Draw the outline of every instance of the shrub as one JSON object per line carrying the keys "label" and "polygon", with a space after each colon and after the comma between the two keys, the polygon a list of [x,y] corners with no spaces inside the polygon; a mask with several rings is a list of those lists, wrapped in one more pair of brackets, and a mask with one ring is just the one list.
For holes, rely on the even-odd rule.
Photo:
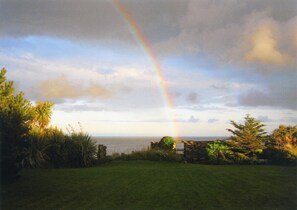
{"label": "shrub", "polygon": [[166,136],[164,137],[159,141],[158,146],[161,149],[171,150],[174,149],[175,140],[171,137],[170,136]]}
{"label": "shrub", "polygon": [[284,165],[282,164],[289,165],[296,165],[296,156],[293,155],[289,152],[285,150],[280,150],[275,148],[269,147],[263,151],[262,157],[268,161],[268,163],[277,164],[279,164]]}
{"label": "shrub", "polygon": [[64,152],[63,151],[63,145],[65,145],[66,137],[64,133],[60,129],[56,128],[49,128],[51,129],[47,129],[46,138],[46,140],[48,144],[45,151],[48,159],[48,166],[59,168],[65,166],[67,166],[65,159],[67,159],[62,155],[66,153]]}
{"label": "shrub", "polygon": [[93,142],[90,135],[85,132],[82,131],[82,128],[79,132],[75,131],[71,126],[71,131],[69,132],[69,136],[67,136],[67,140],[64,142],[66,143],[64,149],[67,154],[67,158],[71,166],[78,167],[88,167],[94,165],[95,161],[96,161],[97,149],[95,142]]}
{"label": "shrub", "polygon": [[209,143],[208,144],[206,148],[209,160],[212,163],[220,164],[223,163],[229,163],[231,160],[231,155],[232,153],[230,149],[231,149],[226,142],[220,140],[216,140],[215,142]]}
{"label": "shrub", "polygon": [[48,144],[47,140],[46,140],[45,136],[38,132],[38,131],[34,129],[32,130],[31,130],[28,136],[25,141],[26,145],[24,150],[25,156],[23,160],[22,161],[22,166],[28,168],[37,168],[44,167],[48,158],[46,151]]}
{"label": "shrub", "polygon": [[153,150],[148,150],[134,151],[130,154],[120,154],[116,153],[112,155],[112,158],[115,160],[141,160],[160,161],[168,161],[179,162],[183,160],[182,155],[178,154],[177,154],[174,152],[169,150],[151,149]]}

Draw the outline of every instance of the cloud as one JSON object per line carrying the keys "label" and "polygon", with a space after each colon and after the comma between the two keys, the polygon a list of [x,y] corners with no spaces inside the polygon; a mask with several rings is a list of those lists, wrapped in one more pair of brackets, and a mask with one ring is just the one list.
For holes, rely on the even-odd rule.
{"label": "cloud", "polygon": [[208,123],[214,123],[219,121],[219,120],[214,118],[210,118],[209,120],[208,118]]}
{"label": "cloud", "polygon": [[79,84],[76,84],[70,81],[64,76],[61,76],[54,79],[50,79],[42,81],[39,85],[39,88],[37,92],[38,92],[39,96],[46,98],[50,100],[54,99],[75,99],[84,97],[93,98],[99,98],[103,99],[108,98],[111,96],[111,92],[105,88],[98,84],[89,84],[89,85],[85,87]]}
{"label": "cloud", "polygon": [[64,76],[62,76],[55,79],[52,79],[43,81],[40,85],[39,93],[43,96],[47,98],[53,98],[57,99],[64,98],[76,98],[82,95],[83,92],[82,89],[77,88],[74,84],[70,83]]}
{"label": "cloud", "polygon": [[[198,59],[202,55],[206,55],[216,59],[216,61],[241,66],[252,66],[255,72],[264,70],[262,64],[273,66],[277,64],[282,64],[282,70],[291,69],[291,62],[296,53],[296,48],[292,50],[292,46],[296,46],[295,30],[293,30],[296,17],[296,11],[292,8],[296,8],[296,3],[292,0],[286,0],[281,3],[275,0],[271,1],[266,0],[260,1],[251,0],[250,2],[229,0],[225,1],[216,1],[200,0],[198,1],[189,1],[188,9],[185,15],[181,17],[179,22],[180,32],[174,36],[169,37],[168,39],[155,45],[157,52],[161,52],[166,55],[175,54],[179,55],[190,54]],[[268,22],[273,23],[273,27],[262,25]],[[265,68],[266,71],[273,68]]]}
{"label": "cloud", "polygon": [[[274,64],[279,63],[285,63],[288,57],[292,57],[296,51],[289,49],[296,45],[296,30],[292,29],[296,20],[296,2],[292,0],[264,0],[260,1],[252,0],[248,2],[230,0],[222,1],[196,0],[148,1],[141,2],[132,0],[122,2],[132,15],[145,35],[152,45],[154,50],[160,55],[187,54],[203,53],[228,62],[243,62],[245,58],[250,61],[255,61]],[[108,1],[96,1],[90,0],[80,1],[76,0],[46,1],[26,0],[22,1],[14,0],[2,0],[0,10],[0,37],[17,37],[40,36],[60,37],[74,40],[95,41],[114,44],[118,47],[138,47],[124,19],[117,11],[112,3]],[[275,32],[266,29],[256,30],[248,50],[244,43],[252,30],[262,22],[268,19],[274,21],[281,34],[288,34],[288,38],[282,35],[276,40],[271,38],[275,36]],[[259,41],[264,40],[268,45],[264,48],[271,50],[263,50]]]}
{"label": "cloud", "polygon": [[272,122],[272,120],[267,116],[263,116],[261,115],[257,117],[257,121],[258,120],[262,122]]}
{"label": "cloud", "polygon": [[89,39],[95,39],[99,37],[114,37],[115,33],[123,32],[123,36],[127,36],[128,32],[125,27],[121,19],[112,5],[106,1],[92,1],[88,0],[83,2],[77,0],[73,1],[66,0],[57,2],[58,1],[43,1],[27,0],[23,1],[13,0],[4,1],[1,2],[1,20],[6,20],[0,22],[0,34],[3,36],[22,36],[39,35],[54,36]]}
{"label": "cloud", "polygon": [[187,97],[187,101],[191,102],[192,103],[196,103],[198,100],[198,94],[194,92],[192,92],[188,94]]}
{"label": "cloud", "polygon": [[199,122],[199,119],[195,117],[192,115],[191,115],[188,121],[189,122],[191,123],[195,123]]}
{"label": "cloud", "polygon": [[266,24],[262,24],[264,25],[259,25],[256,30],[252,36],[250,41],[251,43],[251,49],[245,55],[245,59],[250,62],[256,62],[278,64],[282,64],[290,62],[293,59],[288,55],[283,53],[278,50],[278,41],[276,29],[272,25]]}
{"label": "cloud", "polygon": [[56,110],[60,110],[66,112],[78,112],[76,111],[82,112],[87,111],[106,112],[123,112],[128,110],[122,109],[115,109],[108,107],[107,107],[103,104],[96,102],[98,103],[88,103],[78,104],[74,102],[75,103],[69,103],[57,104],[55,107]]}
{"label": "cloud", "polygon": [[239,97],[239,104],[241,105],[254,107],[261,106],[272,107],[285,108],[295,110],[297,110],[297,96],[295,90],[295,89],[276,88],[272,88],[268,91],[266,91],[252,90],[245,94]]}
{"label": "cloud", "polygon": [[293,124],[295,124],[296,126],[297,122],[297,117],[288,117],[281,119],[282,124],[283,122]]}
{"label": "cloud", "polygon": [[109,98],[111,96],[111,92],[105,88],[98,84],[92,83],[94,84],[90,84],[84,91],[84,95],[94,97],[105,98]]}
{"label": "cloud", "polygon": [[[0,10],[0,36],[5,36],[22,37],[35,35],[40,36],[48,36],[61,37],[75,39],[80,39],[90,41],[94,41],[103,39],[118,43],[123,42],[138,46],[130,32],[125,20],[117,10],[112,1],[76,0],[45,1],[27,0],[22,1],[16,0],[2,0]],[[139,1],[126,1],[122,2],[128,10],[137,21],[141,29],[152,39],[158,41],[166,38],[171,33],[175,32],[178,19],[185,9],[187,4],[176,0],[169,1],[159,1],[156,3],[150,1],[146,1],[139,3]]]}

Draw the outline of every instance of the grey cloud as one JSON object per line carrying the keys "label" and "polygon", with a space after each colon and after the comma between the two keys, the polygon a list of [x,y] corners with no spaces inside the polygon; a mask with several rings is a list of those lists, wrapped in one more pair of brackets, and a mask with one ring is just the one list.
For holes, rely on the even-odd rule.
{"label": "grey cloud", "polygon": [[281,121],[288,123],[292,123],[297,125],[297,117],[289,117],[281,119]]}
{"label": "grey cloud", "polygon": [[180,105],[175,107],[178,109],[184,109],[196,111],[211,111],[209,110],[218,111],[224,111],[225,109],[226,108],[217,105],[213,106],[215,105],[202,104],[204,105]]}
{"label": "grey cloud", "polygon": [[[192,114],[189,119],[181,119],[183,118],[174,119],[174,122],[187,123],[195,123],[199,122],[199,119],[195,117]],[[156,119],[142,120],[137,122],[153,122],[168,123],[173,121],[169,119],[161,118],[163,119]]]}
{"label": "grey cloud", "polygon": [[192,102],[190,103],[194,103],[198,102],[198,94],[194,92],[192,92],[188,94],[187,97],[187,101]]}
{"label": "grey cloud", "polygon": [[[151,123],[171,123],[172,121],[173,120],[162,118],[158,119],[154,119],[138,120],[121,120],[123,121],[119,120],[97,120],[95,121],[104,122],[134,122]],[[200,120],[199,119],[192,116],[191,116],[189,120],[183,119],[175,119],[174,122],[187,123],[196,123]]]}
{"label": "grey cloud", "polygon": [[262,106],[284,108],[295,110],[297,109],[297,100],[296,89],[287,89],[283,88],[279,87],[281,88],[277,88],[269,89],[271,90],[265,92],[256,90],[252,90],[249,92],[239,97],[239,103],[240,105],[256,107],[257,106]]}
{"label": "grey cloud", "polygon": [[261,115],[257,117],[257,121],[258,120],[262,122],[272,122],[272,120],[267,116],[263,116]]}
{"label": "grey cloud", "polygon": [[[246,46],[247,39],[258,25],[264,21],[272,21],[277,26],[280,37],[277,43],[283,50],[282,52],[290,56],[296,53],[297,44],[293,47],[292,40],[296,35],[292,27],[296,22],[296,0],[267,0],[235,1],[231,0],[221,1],[213,1],[205,0],[193,1],[189,0],[183,1],[174,0],[170,1],[142,1],[130,0],[122,2],[133,16],[143,32],[154,46],[155,51],[160,54],[169,53],[191,53],[202,52],[215,56],[219,59],[232,62],[243,62],[245,54],[249,51],[252,46]],[[88,40],[109,40],[114,43],[119,41],[123,43],[133,43],[136,47],[136,43],[129,30],[130,29],[112,1],[102,1],[87,0],[83,1],[75,0],[48,1],[36,0],[2,0],[0,10],[0,36],[18,37],[35,36],[49,36]],[[252,56],[250,60],[257,59],[257,56]]]}
{"label": "grey cloud", "polygon": [[[109,1],[99,0],[100,1],[88,0],[83,1],[77,0],[45,1],[38,0],[2,0],[0,10],[0,36],[11,36],[18,37],[23,36],[40,35],[71,38],[78,39],[89,39],[93,40],[106,39],[114,41],[118,40],[128,42],[135,42],[124,19],[117,9],[113,1]],[[145,34],[154,40],[159,41],[166,38],[176,31],[178,20],[183,12],[184,14],[187,4],[177,1],[160,1],[156,2],[146,1],[121,1],[135,18]]]}
{"label": "grey cloud", "polygon": [[224,84],[217,84],[211,85],[211,87],[217,90],[228,90],[230,88],[227,84],[223,83]]}
{"label": "grey cloud", "polygon": [[[289,61],[295,56],[297,46],[294,42],[292,38],[286,38],[282,34],[289,34],[288,37],[294,37],[296,33],[289,27],[296,18],[296,2],[293,0],[286,0],[281,2],[276,0],[271,1],[267,0],[259,1],[253,0],[248,2],[242,1],[214,1],[203,0],[199,1],[190,1],[187,12],[181,19],[180,24],[180,33],[174,37],[171,37],[165,41],[156,45],[158,51],[168,53],[195,53],[200,52],[210,54],[220,60],[238,64],[250,65],[255,64],[255,67],[258,71],[259,60],[270,66],[276,63],[286,63],[281,69],[285,68],[292,70],[292,66],[288,65],[285,61],[279,62],[274,58],[283,58],[288,57],[288,59],[281,59]],[[245,55],[255,47],[253,43],[249,43],[251,37],[257,30],[257,28],[268,21],[273,23],[276,27],[276,32],[273,34],[280,34],[279,37],[271,42],[271,47],[274,51],[269,54],[275,57],[271,59],[268,52],[263,57],[257,49],[251,52],[252,57],[247,61]],[[283,25],[288,25],[288,27],[283,27]],[[281,46],[282,50],[277,49]],[[294,50],[290,49],[294,46]]]}
{"label": "grey cloud", "polygon": [[212,118],[208,120],[208,123],[214,123],[220,121],[218,119]]}
{"label": "grey cloud", "polygon": [[119,15],[108,1],[96,1],[88,0],[83,2],[78,0],[72,1],[68,0],[60,1],[23,0],[25,1],[12,0],[1,2],[0,17],[0,28],[2,29],[0,32],[1,36],[24,36],[37,35],[56,36],[76,38],[85,38],[96,39],[99,37],[115,37],[115,32],[120,33],[127,34],[127,31]]}
{"label": "grey cloud", "polygon": [[199,122],[199,119],[195,117],[193,115],[191,116],[190,117],[188,121],[191,123],[195,123]]}

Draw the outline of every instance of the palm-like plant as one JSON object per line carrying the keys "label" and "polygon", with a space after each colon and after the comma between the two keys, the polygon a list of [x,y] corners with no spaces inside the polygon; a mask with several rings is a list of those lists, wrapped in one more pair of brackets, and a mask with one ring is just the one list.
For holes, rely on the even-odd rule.
{"label": "palm-like plant", "polygon": [[48,125],[50,121],[52,113],[52,109],[54,105],[53,103],[49,102],[37,102],[35,108],[35,116],[34,120],[35,126],[37,126],[40,130],[42,133]]}

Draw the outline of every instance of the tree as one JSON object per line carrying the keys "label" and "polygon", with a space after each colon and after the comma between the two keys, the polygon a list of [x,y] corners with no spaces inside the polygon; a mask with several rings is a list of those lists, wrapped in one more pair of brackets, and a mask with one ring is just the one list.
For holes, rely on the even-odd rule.
{"label": "tree", "polygon": [[52,113],[52,109],[54,105],[53,103],[49,102],[37,102],[34,110],[35,112],[34,121],[34,125],[37,126],[41,133],[43,133],[45,129],[48,125],[50,121]]}
{"label": "tree", "polygon": [[290,152],[289,153],[292,155],[296,157],[297,157],[297,126],[290,126],[280,125],[279,128],[274,130],[271,136],[271,146],[278,150]]}
{"label": "tree", "polygon": [[32,105],[29,101],[24,98],[24,94],[21,92],[16,94],[15,92],[12,81],[6,81],[6,70],[3,68],[0,73],[0,130],[1,164],[1,174],[3,179],[12,179],[16,177],[20,168],[21,163],[24,156],[24,152],[25,144],[24,140],[28,134],[33,117],[33,109]]}
{"label": "tree", "polygon": [[234,130],[230,129],[226,129],[233,134],[228,142],[228,143],[231,147],[234,153],[235,152],[240,153],[250,159],[254,159],[256,156],[256,154],[261,152],[265,148],[264,144],[267,137],[266,134],[264,127],[266,126],[259,121],[249,115],[246,115],[245,119],[244,124],[238,124],[233,121],[231,121],[231,126],[232,124],[235,128]]}

